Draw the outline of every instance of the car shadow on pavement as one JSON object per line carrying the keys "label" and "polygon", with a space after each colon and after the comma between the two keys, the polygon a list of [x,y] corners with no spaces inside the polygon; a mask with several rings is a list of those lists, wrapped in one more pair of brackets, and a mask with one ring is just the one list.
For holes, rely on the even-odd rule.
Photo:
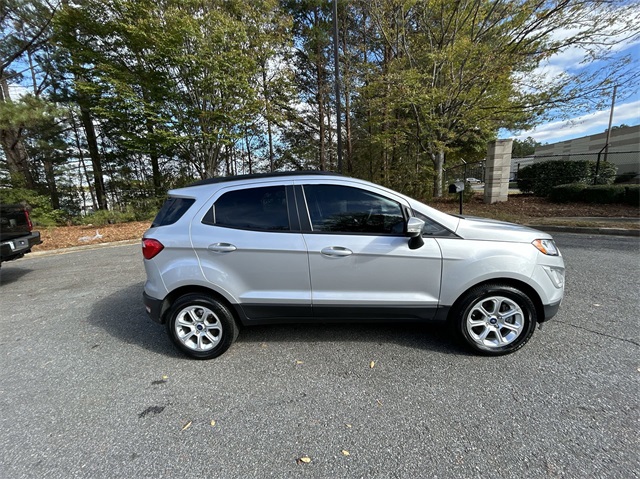
{"label": "car shadow on pavement", "polygon": [[3,285],[12,283],[18,280],[22,277],[32,272],[33,270],[29,268],[8,266],[4,266],[0,268],[0,286]]}
{"label": "car shadow on pavement", "polygon": [[[463,355],[469,354],[455,339],[445,323],[417,323],[403,322],[375,323],[359,322],[357,323],[330,323],[261,325],[242,327],[237,342],[251,343],[306,342],[312,343],[325,342],[377,343],[383,348],[385,344],[394,343],[406,347],[434,351],[447,354]],[[154,322],[146,315],[142,301],[143,282],[130,286],[110,295],[94,304],[90,321],[124,343],[133,344],[157,353],[178,358],[186,357],[173,346],[166,332],[165,327]]]}
{"label": "car shadow on pavement", "polygon": [[355,322],[351,323],[280,324],[276,325],[243,327],[237,341],[254,343],[303,342],[316,343],[321,342],[354,343],[376,343],[381,347],[393,343],[410,348],[432,351],[446,354],[463,355],[470,354],[461,346],[445,323],[399,322],[382,323],[378,322]]}
{"label": "car shadow on pavement", "polygon": [[141,282],[118,291],[94,303],[90,317],[90,323],[103,329],[109,334],[125,343],[135,345],[159,354],[180,358],[186,357],[173,347],[166,333],[164,326],[154,322],[147,316],[142,299],[143,283]]}

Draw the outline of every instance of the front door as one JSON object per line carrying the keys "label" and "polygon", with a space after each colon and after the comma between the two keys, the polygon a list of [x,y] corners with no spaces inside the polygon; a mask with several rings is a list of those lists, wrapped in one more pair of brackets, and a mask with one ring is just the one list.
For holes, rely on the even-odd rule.
{"label": "front door", "polygon": [[433,317],[438,306],[442,264],[440,248],[433,238],[424,238],[424,246],[411,250],[408,239],[404,234],[407,207],[398,196],[393,198],[372,190],[342,185],[306,184],[303,187],[312,231],[304,233],[304,239],[308,247],[313,309],[316,317],[364,319],[388,318],[411,319],[417,318],[428,319]]}

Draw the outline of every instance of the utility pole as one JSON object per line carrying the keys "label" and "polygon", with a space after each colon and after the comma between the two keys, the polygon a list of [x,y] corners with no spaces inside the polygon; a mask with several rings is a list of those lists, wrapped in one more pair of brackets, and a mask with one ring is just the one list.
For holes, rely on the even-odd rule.
{"label": "utility pole", "polygon": [[336,114],[337,153],[338,167],[338,172],[342,174],[342,158],[341,115],[340,84],[339,64],[338,33],[338,19],[337,15],[338,11],[337,6],[338,0],[333,0],[333,32],[334,54],[334,58],[335,76],[334,80],[335,88]]}
{"label": "utility pole", "polygon": [[608,161],[608,150],[610,142],[610,138],[612,125],[612,120],[613,118],[615,101],[618,85],[615,85],[613,91],[611,107],[610,112],[609,124],[606,137],[605,153],[604,160],[605,162]]}

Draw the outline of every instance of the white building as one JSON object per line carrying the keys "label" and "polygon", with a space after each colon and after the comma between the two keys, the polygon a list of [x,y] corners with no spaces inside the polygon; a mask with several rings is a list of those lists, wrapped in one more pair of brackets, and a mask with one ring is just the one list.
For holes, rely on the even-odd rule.
{"label": "white building", "polygon": [[[552,159],[597,160],[598,153],[602,151],[606,143],[606,132],[601,133],[541,146],[535,149],[535,163]],[[608,151],[606,160],[617,165],[619,174],[627,172],[640,173],[640,125],[612,129]],[[605,160],[605,153],[601,152],[601,160]]]}

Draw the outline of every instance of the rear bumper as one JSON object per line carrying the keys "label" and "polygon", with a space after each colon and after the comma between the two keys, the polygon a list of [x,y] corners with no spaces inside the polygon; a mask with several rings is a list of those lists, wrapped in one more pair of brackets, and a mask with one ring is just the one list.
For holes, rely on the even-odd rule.
{"label": "rear bumper", "polygon": [[27,235],[14,238],[10,240],[3,241],[0,245],[0,261],[7,261],[17,259],[30,252],[32,247],[42,243],[39,232],[35,231]]}
{"label": "rear bumper", "polygon": [[155,322],[162,324],[162,312],[163,300],[156,299],[151,297],[145,292],[143,292],[143,299],[147,313],[151,319]]}

